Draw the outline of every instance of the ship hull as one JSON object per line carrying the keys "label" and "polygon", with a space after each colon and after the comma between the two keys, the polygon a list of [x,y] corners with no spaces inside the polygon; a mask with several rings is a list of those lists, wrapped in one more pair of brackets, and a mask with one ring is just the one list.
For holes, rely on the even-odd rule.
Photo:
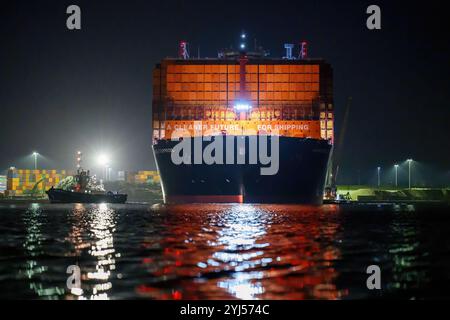
{"label": "ship hull", "polygon": [[[234,149],[230,151],[228,143],[223,143],[223,164],[195,164],[192,160],[190,165],[185,163],[175,164],[172,158],[173,149],[178,141],[159,140],[153,147],[156,163],[161,177],[161,181],[165,203],[211,203],[215,202],[242,203],[281,203],[322,204],[323,191],[331,146],[328,142],[323,140],[286,137],[278,137],[278,166],[273,165],[271,172],[262,174],[261,168],[269,168],[271,164],[252,163],[250,159],[250,143],[257,142],[259,152],[261,146],[258,139],[254,140],[255,136],[234,136],[229,138],[233,140]],[[234,153],[234,164],[226,162],[227,151]],[[244,163],[237,164],[237,154],[242,152],[244,146]],[[268,137],[267,150],[271,150],[274,137]],[[211,142],[205,141],[201,145],[202,152]],[[195,154],[194,143],[192,143],[190,153]],[[277,160],[271,154],[272,162]],[[217,138],[212,137],[213,142]]]}
{"label": "ship hull", "polygon": [[113,193],[98,194],[86,193],[74,192],[58,189],[52,189],[47,190],[46,192],[51,203],[125,203],[127,199],[127,194],[111,194]]}

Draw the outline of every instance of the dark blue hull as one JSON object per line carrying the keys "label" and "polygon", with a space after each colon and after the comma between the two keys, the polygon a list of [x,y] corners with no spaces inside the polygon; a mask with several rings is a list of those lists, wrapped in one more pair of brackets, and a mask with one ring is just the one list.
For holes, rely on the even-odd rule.
{"label": "dark blue hull", "polygon": [[127,200],[127,194],[112,194],[114,193],[96,194],[88,193],[74,192],[58,189],[52,188],[46,191],[46,192],[51,203],[125,203]]}
{"label": "dark blue hull", "polygon": [[[220,202],[255,203],[291,203],[322,204],[323,192],[331,147],[328,142],[323,140],[283,137],[279,137],[279,164],[276,174],[265,175],[261,174],[261,168],[267,168],[271,164],[263,165],[259,161],[255,164],[250,164],[249,153],[249,141],[256,137],[242,136],[228,137],[234,140],[234,164],[226,164],[227,144],[224,142],[224,149],[223,164],[175,164],[172,160],[171,155],[174,147],[178,142],[174,141],[160,140],[153,146],[156,161],[161,178],[165,203]],[[245,159],[244,164],[237,164],[237,153],[243,154],[238,145],[238,139],[245,144]],[[268,151],[274,139],[269,137]],[[202,142],[202,151],[210,142]],[[194,143],[191,143],[191,153],[194,154]],[[261,146],[258,141],[258,151]]]}

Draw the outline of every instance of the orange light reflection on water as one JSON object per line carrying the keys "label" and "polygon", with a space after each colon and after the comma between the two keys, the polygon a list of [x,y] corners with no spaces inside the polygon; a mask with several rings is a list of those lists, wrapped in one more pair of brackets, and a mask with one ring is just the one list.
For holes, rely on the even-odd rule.
{"label": "orange light reflection on water", "polygon": [[[135,287],[140,295],[158,299],[308,299],[312,298],[327,299],[339,299],[347,294],[346,290],[339,290],[334,283],[338,274],[333,266],[340,256],[338,248],[333,245],[338,227],[339,208],[335,206],[320,207],[287,205],[195,205],[163,206],[157,209],[159,213],[165,215],[165,231],[159,240],[164,262],[159,261],[152,257],[144,258],[142,262],[153,280]],[[143,248],[156,248],[155,240],[142,243]]]}

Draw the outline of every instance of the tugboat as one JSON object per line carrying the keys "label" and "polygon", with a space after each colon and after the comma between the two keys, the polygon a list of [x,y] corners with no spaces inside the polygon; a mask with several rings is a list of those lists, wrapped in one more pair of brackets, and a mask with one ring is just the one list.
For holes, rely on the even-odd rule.
{"label": "tugboat", "polygon": [[81,168],[81,152],[78,152],[77,163],[77,174],[69,177],[62,181],[56,188],[52,187],[48,190],[46,192],[51,203],[125,203],[127,200],[127,194],[114,193],[110,191],[106,192],[102,185],[96,184],[95,178],[91,177],[89,170],[87,172]]}

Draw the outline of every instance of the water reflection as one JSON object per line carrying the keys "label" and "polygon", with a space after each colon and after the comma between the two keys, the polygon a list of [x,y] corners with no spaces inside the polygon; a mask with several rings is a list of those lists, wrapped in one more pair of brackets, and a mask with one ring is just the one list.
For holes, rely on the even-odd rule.
{"label": "water reflection", "polygon": [[214,243],[209,243],[214,246],[222,249],[213,253],[212,258],[207,261],[208,264],[214,266],[217,261],[226,265],[226,270],[233,270],[232,276],[218,281],[217,286],[224,289],[238,299],[253,299],[258,295],[264,293],[264,288],[260,280],[264,277],[264,272],[258,271],[258,268],[265,268],[273,259],[269,257],[265,258],[263,248],[270,246],[270,243],[264,242],[264,236],[266,233],[266,228],[270,226],[271,215],[266,212],[251,205],[236,205],[227,210],[222,214],[215,216],[220,220],[214,222],[223,225],[222,229],[218,230],[218,240]]}
{"label": "water reflection", "polygon": [[25,267],[20,269],[18,273],[20,279],[23,275],[27,279],[29,279],[29,289],[31,290],[39,297],[47,299],[55,299],[64,294],[64,289],[58,286],[46,285],[43,279],[45,274],[48,270],[48,266],[42,263],[41,255],[45,253],[43,241],[45,243],[45,235],[42,230],[45,226],[46,215],[39,204],[35,203],[31,203],[23,216],[23,221],[26,231],[23,246],[27,259],[25,263]]}
{"label": "water reflection", "polygon": [[388,248],[388,250],[392,264],[391,270],[392,274],[392,279],[388,282],[387,289],[391,290],[400,289],[407,289],[411,291],[429,282],[430,281],[429,270],[429,266],[420,262],[425,257],[429,255],[428,250],[423,250],[423,246],[422,239],[428,236],[420,234],[421,225],[417,223],[417,219],[410,219],[412,215],[416,215],[412,209],[408,208],[408,219],[405,213],[401,213],[397,214],[391,223],[389,233],[391,237]]}
{"label": "water reflection", "polygon": [[78,257],[82,257],[87,252],[92,259],[77,260],[76,263],[81,267],[81,278],[82,286],[81,290],[75,288],[71,290],[71,294],[77,296],[80,300],[87,299],[93,300],[102,299],[109,299],[108,293],[112,288],[111,276],[115,269],[116,258],[121,256],[115,251],[113,235],[115,231],[116,222],[115,211],[106,204],[86,206],[81,204],[75,204],[72,213],[72,229],[68,237],[74,248],[73,256]]}
{"label": "water reflection", "polygon": [[[234,232],[243,228],[259,226],[254,232],[240,234],[243,238],[241,243],[245,243],[246,236],[252,235],[252,255],[248,255],[247,251],[240,252],[230,264],[235,267],[233,277],[225,281],[219,282],[218,286],[225,286],[236,298],[293,299],[316,298],[336,299],[345,295],[346,291],[338,291],[334,283],[338,274],[332,264],[339,258],[339,250],[333,245],[329,245],[335,241],[337,225],[335,220],[337,212],[336,207],[330,207],[327,211],[322,208],[303,206],[252,206],[243,211],[238,207],[230,214],[224,214],[221,218],[228,222],[229,228],[224,228],[221,233],[229,236],[218,238],[224,240],[227,249],[233,249],[235,243],[231,238],[235,237],[239,243],[240,236]],[[241,219],[246,216],[250,219]]]}
{"label": "water reflection", "polygon": [[[416,206],[324,206],[320,207],[268,205],[190,205],[149,207],[141,205],[35,205],[0,206],[1,231],[0,240],[0,286],[5,289],[0,292],[0,298],[59,299],[108,299],[115,298],[189,299],[328,299],[380,297],[408,298],[433,297],[448,297],[450,261],[450,223],[448,206],[434,212]],[[382,290],[375,293],[367,291],[365,269],[373,263],[382,268]],[[81,289],[70,292],[66,286],[67,268],[72,265],[79,265],[81,272]]]}
{"label": "water reflection", "polygon": [[[315,298],[334,299],[341,298],[347,294],[346,290],[339,290],[334,282],[338,274],[333,264],[340,258],[339,249],[334,244],[338,227],[337,216],[337,208],[332,206],[327,209],[301,206],[203,205],[184,205],[158,208],[156,212],[164,214],[164,232],[160,242],[163,258],[157,259],[154,252],[142,261],[149,273],[149,280],[137,287],[137,292],[142,295],[158,299],[234,299],[296,299]],[[143,243],[143,247],[155,247],[151,241]]]}

